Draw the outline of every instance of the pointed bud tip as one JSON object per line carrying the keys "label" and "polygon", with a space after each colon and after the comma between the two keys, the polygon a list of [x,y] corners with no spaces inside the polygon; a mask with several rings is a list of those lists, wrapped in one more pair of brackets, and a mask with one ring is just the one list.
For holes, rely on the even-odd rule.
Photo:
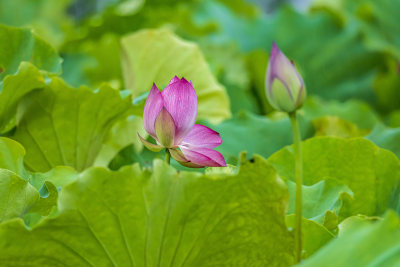
{"label": "pointed bud tip", "polygon": [[272,44],[272,46],[270,56],[272,58],[274,58],[277,54],[282,53],[280,49],[276,43],[275,40]]}
{"label": "pointed bud tip", "polygon": [[151,89],[152,90],[156,90],[160,91],[156,84],[155,83],[154,81]]}
{"label": "pointed bud tip", "polygon": [[188,83],[192,84],[191,83],[191,80],[190,82],[185,79],[187,78],[182,77],[181,80],[181,82]]}

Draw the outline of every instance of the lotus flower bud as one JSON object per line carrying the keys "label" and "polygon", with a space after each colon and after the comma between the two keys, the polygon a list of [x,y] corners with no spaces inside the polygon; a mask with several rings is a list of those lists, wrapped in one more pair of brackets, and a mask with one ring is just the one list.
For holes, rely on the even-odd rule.
{"label": "lotus flower bud", "polygon": [[277,110],[290,113],[296,110],[302,106],[306,97],[306,92],[304,83],[302,78],[291,61],[285,56],[275,43],[273,43],[267,70],[265,85],[267,98],[272,107]]}

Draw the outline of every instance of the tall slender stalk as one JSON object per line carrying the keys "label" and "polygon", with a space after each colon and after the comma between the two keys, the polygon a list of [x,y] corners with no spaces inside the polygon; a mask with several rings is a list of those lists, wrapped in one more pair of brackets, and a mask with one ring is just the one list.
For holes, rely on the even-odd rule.
{"label": "tall slender stalk", "polygon": [[165,161],[169,166],[170,164],[170,159],[171,155],[170,154],[169,149],[166,148],[165,151],[166,151],[165,154]]}
{"label": "tall slender stalk", "polygon": [[301,134],[299,129],[298,122],[296,114],[296,111],[289,113],[289,116],[291,121],[293,136],[294,145],[295,167],[296,196],[295,219],[295,244],[296,258],[297,262],[301,262],[302,250],[302,187],[303,165],[302,159],[301,138]]}

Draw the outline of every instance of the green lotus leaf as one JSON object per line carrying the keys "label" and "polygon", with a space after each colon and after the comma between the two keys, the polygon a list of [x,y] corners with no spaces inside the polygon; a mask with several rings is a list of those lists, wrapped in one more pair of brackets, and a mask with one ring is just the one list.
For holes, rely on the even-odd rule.
{"label": "green lotus leaf", "polygon": [[96,166],[107,166],[110,162],[121,150],[129,145],[133,144],[136,153],[140,153],[143,148],[143,145],[139,139],[137,133],[140,133],[141,136],[146,136],[147,134],[144,129],[141,117],[135,116],[128,116],[126,119],[118,121],[111,129],[109,134],[103,144],[94,164]]}
{"label": "green lotus leaf", "polygon": [[129,97],[122,99],[119,92],[107,86],[102,86],[99,90],[93,91],[85,87],[77,89],[67,86],[61,79],[53,78],[50,84],[42,90],[35,91],[24,98],[16,131],[12,138],[18,141],[25,147],[27,153],[24,162],[28,169],[35,172],[46,172],[58,165],[70,166],[80,171],[92,165],[101,148],[102,144],[111,126],[119,119],[123,118],[130,105]]}
{"label": "green lotus leaf", "polygon": [[[369,216],[382,214],[389,208],[396,204],[393,201],[398,193],[399,188],[400,168],[399,160],[392,152],[379,148],[370,141],[362,138],[346,139],[331,137],[321,137],[309,139],[303,142],[303,184],[310,186],[315,184],[326,178],[333,178],[347,186],[354,194],[354,199],[345,194],[341,199],[343,203],[339,213],[341,219],[357,214],[364,214]],[[293,147],[289,146],[279,151],[270,157],[268,161],[277,171],[280,177],[286,180],[293,180],[294,176],[294,166]]]}
{"label": "green lotus leaf", "polygon": [[24,216],[29,212],[33,212],[42,215],[48,215],[56,203],[57,201],[58,194],[57,190],[53,184],[49,182],[46,182],[43,189],[46,193],[46,197],[41,197],[39,193],[30,183],[11,171],[3,169],[0,169],[0,222],[4,222],[10,219],[18,217],[22,218]]}
{"label": "green lotus leaf", "polygon": [[199,48],[196,44],[183,40],[170,31],[163,29],[158,30],[142,30],[136,33],[126,36],[121,39],[122,49],[122,64],[124,82],[126,87],[131,90],[134,97],[138,96],[142,93],[150,90],[154,81],[159,88],[167,86],[170,80],[176,75],[192,81],[198,97],[198,119],[206,119],[215,122],[219,122],[231,116],[230,109],[229,99],[225,89],[215,78],[212,74]]}
{"label": "green lotus leaf", "polygon": [[7,75],[16,73],[19,67],[20,63],[25,61],[30,62],[37,67],[37,68],[50,73],[61,73],[61,60],[54,48],[34,34],[33,34],[31,30],[24,28],[18,28],[2,25],[0,25],[0,51],[8,51],[0,53],[0,80],[4,78]]}
{"label": "green lotus leaf", "polygon": [[253,162],[243,160],[238,173],[233,175],[217,176],[186,172],[178,172],[159,160],[154,161],[154,171],[141,170],[138,165],[130,166],[115,172],[99,167],[86,170],[77,181],[65,187],[61,192],[59,204],[60,214],[51,219],[46,219],[30,231],[22,226],[20,220],[8,221],[0,226],[0,261],[4,264],[30,265],[48,264],[57,266],[66,261],[69,265],[84,266],[130,265],[139,266],[207,266],[211,265],[230,266],[237,264],[244,266],[253,265],[288,266],[293,263],[293,236],[287,229],[285,223],[285,208],[288,203],[288,194],[285,185],[277,176],[273,168],[263,158],[256,156]]}
{"label": "green lotus leaf", "polygon": [[347,220],[351,220],[351,224],[346,227],[346,231],[340,234],[338,238],[333,240],[300,265],[298,266],[305,267],[324,266],[328,267],[345,266],[363,267],[364,266],[397,266],[400,262],[400,218],[392,211],[388,211],[383,220],[373,222],[366,220],[355,220],[351,217],[345,220],[342,224],[346,223]]}
{"label": "green lotus leaf", "polygon": [[9,170],[13,172],[19,176],[27,180],[29,177],[29,173],[25,170],[24,166],[23,161],[25,155],[25,151],[24,147],[17,142],[11,139],[3,137],[0,137],[0,168]]}
{"label": "green lotus leaf", "polygon": [[[312,220],[322,225],[326,219],[326,212],[329,211],[337,216],[343,203],[341,198],[342,194],[346,194],[352,197],[353,193],[346,185],[334,179],[328,179],[324,179],[312,185],[303,185],[302,194],[303,198],[302,203],[303,201],[303,216],[306,219]],[[296,184],[292,180],[287,180],[286,183],[288,187],[290,199],[289,205],[288,214],[295,214]]]}
{"label": "green lotus leaf", "polygon": [[385,125],[381,124],[377,124],[372,131],[366,138],[370,140],[376,144],[378,146],[391,151],[397,155],[399,158],[400,156],[400,128],[394,128],[386,127]]}
{"label": "green lotus leaf", "polygon": [[[304,259],[309,257],[335,237],[330,231],[320,224],[312,220],[308,220],[304,218],[302,220],[302,231],[303,251],[302,258]],[[291,214],[286,217],[286,222],[289,228],[294,229],[295,225],[295,215]]]}
{"label": "green lotus leaf", "polygon": [[8,75],[3,79],[2,84],[2,88],[0,92],[0,132],[5,132],[16,126],[15,125],[16,121],[15,122],[16,113],[18,105],[22,98],[30,92],[36,89],[43,88],[45,84],[45,81],[43,76],[37,68],[30,63],[26,62],[22,62],[19,67],[17,73],[12,75]]}
{"label": "green lotus leaf", "polygon": [[359,137],[366,135],[369,131],[361,130],[354,124],[339,118],[335,116],[326,116],[313,120],[313,124],[316,131],[315,136],[330,136],[346,138]]}

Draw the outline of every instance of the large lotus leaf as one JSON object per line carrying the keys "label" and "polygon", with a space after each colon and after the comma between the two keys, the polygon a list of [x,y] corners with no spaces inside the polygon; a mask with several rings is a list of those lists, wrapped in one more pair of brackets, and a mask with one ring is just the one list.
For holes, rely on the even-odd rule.
{"label": "large lotus leaf", "polygon": [[26,61],[30,62],[38,68],[51,73],[59,73],[61,70],[61,60],[54,48],[35,35],[28,29],[23,29],[0,25],[0,51],[8,51],[0,53],[0,80],[7,75],[16,73],[21,62]]}
{"label": "large lotus leaf", "polygon": [[[303,182],[306,185],[312,185],[319,182],[325,178],[334,178],[349,187],[354,194],[354,201],[349,197],[342,199],[343,204],[339,214],[343,218],[354,214],[377,215],[384,213],[387,208],[394,204],[392,201],[398,189],[398,184],[400,177],[400,167],[399,160],[392,152],[379,148],[370,141],[362,138],[345,139],[330,137],[319,137],[310,139],[303,142],[303,169],[304,173]],[[285,148],[271,156],[268,161],[274,166],[280,176],[284,179],[294,180],[294,167],[293,146]]]}
{"label": "large lotus leaf", "polygon": [[125,37],[121,39],[122,49],[122,53],[123,75],[125,83],[125,87],[132,90],[134,98],[142,93],[150,90],[154,81],[160,89],[168,85],[169,81],[176,75],[192,81],[197,94],[199,104],[198,109],[198,118],[217,122],[230,117],[229,99],[225,89],[215,78],[212,74],[199,48],[196,44],[183,40],[168,30],[163,29],[159,30],[143,30]]}
{"label": "large lotus leaf", "polygon": [[0,222],[3,222],[12,218],[19,217],[21,218],[29,212],[34,212],[43,215],[48,215],[53,207],[56,203],[58,194],[57,190],[53,184],[49,182],[46,182],[45,189],[48,195],[44,198],[42,198],[37,190],[27,181],[23,179],[13,172],[5,169],[0,169]]}
{"label": "large lotus leaf", "polygon": [[71,166],[80,171],[92,165],[101,148],[102,143],[109,129],[116,120],[122,117],[129,107],[129,98],[122,99],[118,91],[106,86],[94,91],[84,87],[77,89],[68,87],[62,80],[55,78],[42,90],[35,91],[23,99],[21,115],[16,132],[12,138],[20,142],[26,149],[25,165],[32,171],[45,172],[58,165]]}
{"label": "large lotus leaf", "polygon": [[[305,267],[323,266],[326,267],[349,266],[355,267],[374,266],[372,267],[385,266],[390,267],[399,266],[400,262],[400,220],[394,212],[388,210],[384,219],[373,222],[364,220],[356,220],[350,218],[343,222],[351,225],[346,226],[346,231],[339,235],[339,237],[328,244],[311,257],[298,266]],[[351,223],[345,222],[351,219]]]}
{"label": "large lotus leaf", "polygon": [[[325,215],[327,211],[337,214],[342,206],[342,201],[339,197],[343,194],[353,195],[352,191],[344,184],[334,179],[324,179],[317,183],[309,186],[304,184],[302,189],[303,217],[317,222],[318,223],[323,224],[325,220]],[[296,185],[292,180],[287,180],[286,183],[288,187],[290,199],[289,205],[288,214],[295,214]]]}
{"label": "large lotus leaf", "polygon": [[19,220],[8,221],[0,226],[0,261],[4,264],[61,266],[65,263],[76,266],[183,266],[208,266],[212,265],[225,266],[290,266],[293,262],[293,238],[285,224],[285,208],[288,202],[288,194],[285,185],[277,176],[273,168],[261,157],[256,157],[253,162],[242,162],[237,175],[203,175],[198,173],[178,172],[159,160],[155,160],[153,172],[140,170],[138,165],[130,166],[115,172],[99,167],[88,169],[76,182],[62,189],[59,205],[61,213],[54,218],[45,220],[31,231],[22,226]]}
{"label": "large lotus leaf", "polygon": [[43,76],[38,69],[34,67],[31,63],[26,62],[22,62],[18,69],[17,73],[13,75],[6,76],[2,82],[4,86],[0,92],[0,131],[4,132],[15,126],[15,117],[18,104],[24,96],[33,90],[44,87],[45,81]]}

